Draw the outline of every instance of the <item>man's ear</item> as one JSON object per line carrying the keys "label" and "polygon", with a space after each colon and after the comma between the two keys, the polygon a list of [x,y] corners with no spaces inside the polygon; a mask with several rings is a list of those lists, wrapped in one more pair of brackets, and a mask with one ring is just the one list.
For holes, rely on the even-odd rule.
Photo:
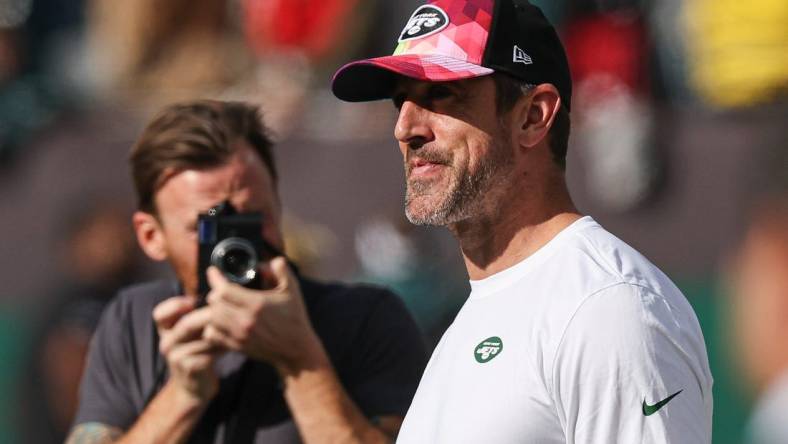
{"label": "man's ear", "polygon": [[530,94],[521,98],[515,105],[512,116],[516,119],[517,126],[515,130],[517,134],[516,139],[522,147],[531,148],[536,146],[542,141],[546,139],[555,118],[562,105],[559,93],[555,86],[551,84],[539,84],[533,88]]}
{"label": "man's ear", "polygon": [[166,242],[161,224],[155,216],[149,213],[141,211],[136,211],[133,215],[132,219],[135,232],[139,245],[147,256],[156,261],[162,261],[167,259],[167,255]]}

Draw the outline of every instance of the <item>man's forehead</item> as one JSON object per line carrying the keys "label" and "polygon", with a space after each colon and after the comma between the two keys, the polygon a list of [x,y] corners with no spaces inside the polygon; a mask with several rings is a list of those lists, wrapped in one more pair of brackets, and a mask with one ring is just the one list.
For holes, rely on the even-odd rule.
{"label": "man's forehead", "polygon": [[173,204],[196,207],[206,207],[200,209],[207,209],[222,200],[234,195],[249,194],[266,188],[270,188],[269,192],[274,193],[272,180],[266,177],[266,171],[249,162],[241,155],[232,156],[227,162],[218,165],[205,168],[191,168],[172,172],[156,192],[155,199],[161,202],[162,198]]}

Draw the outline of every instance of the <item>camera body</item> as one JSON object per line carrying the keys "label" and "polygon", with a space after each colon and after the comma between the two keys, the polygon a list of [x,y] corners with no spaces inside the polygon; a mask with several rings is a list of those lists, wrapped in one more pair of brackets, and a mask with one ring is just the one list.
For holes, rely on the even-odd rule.
{"label": "camera body", "polygon": [[243,286],[258,289],[263,287],[258,267],[259,262],[269,256],[265,254],[266,244],[262,236],[262,215],[258,213],[237,213],[230,203],[226,201],[198,215],[197,227],[198,237],[198,290],[201,305],[205,303],[204,298],[210,290],[206,273],[208,267],[212,265],[217,267],[228,280]]}

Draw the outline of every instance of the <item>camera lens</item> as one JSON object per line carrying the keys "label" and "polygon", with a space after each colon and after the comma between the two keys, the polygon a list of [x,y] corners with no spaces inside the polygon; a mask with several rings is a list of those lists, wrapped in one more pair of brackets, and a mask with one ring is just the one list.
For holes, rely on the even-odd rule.
{"label": "camera lens", "polygon": [[211,264],[217,267],[229,280],[239,284],[244,285],[253,280],[257,274],[257,268],[258,258],[254,248],[248,241],[242,238],[232,237],[220,241],[215,247],[211,255]]}
{"label": "camera lens", "polygon": [[246,251],[240,250],[231,250],[225,254],[222,260],[222,268],[227,273],[238,276],[244,275],[247,270],[247,265],[250,261],[249,256]]}

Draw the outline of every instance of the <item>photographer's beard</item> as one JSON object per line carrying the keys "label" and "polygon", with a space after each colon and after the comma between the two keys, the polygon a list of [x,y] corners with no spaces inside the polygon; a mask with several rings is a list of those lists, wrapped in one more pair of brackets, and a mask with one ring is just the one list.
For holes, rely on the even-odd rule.
{"label": "photographer's beard", "polygon": [[473,172],[469,170],[468,162],[462,163],[453,157],[436,155],[422,156],[428,161],[440,164],[442,170],[437,178],[431,177],[423,179],[410,177],[412,168],[406,164],[406,184],[405,213],[409,221],[416,225],[444,226],[465,220],[479,214],[484,210],[485,198],[491,190],[507,186],[513,157],[508,140],[500,140],[493,143],[486,156],[482,157]]}

